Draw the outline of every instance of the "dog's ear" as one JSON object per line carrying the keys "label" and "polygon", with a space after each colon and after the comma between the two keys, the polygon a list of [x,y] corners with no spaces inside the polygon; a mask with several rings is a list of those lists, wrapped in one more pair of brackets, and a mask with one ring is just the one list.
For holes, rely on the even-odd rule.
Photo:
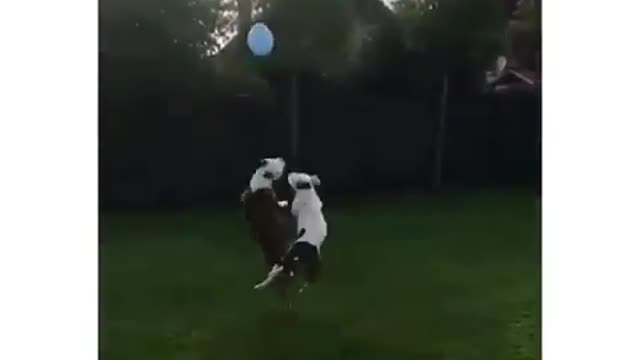
{"label": "dog's ear", "polygon": [[266,165],[267,165],[267,160],[263,158],[264,159],[260,159],[259,164],[258,168],[259,167],[262,167]]}
{"label": "dog's ear", "polygon": [[315,186],[319,186],[321,185],[321,181],[319,177],[316,175],[312,175],[310,176],[311,180],[311,183]]}

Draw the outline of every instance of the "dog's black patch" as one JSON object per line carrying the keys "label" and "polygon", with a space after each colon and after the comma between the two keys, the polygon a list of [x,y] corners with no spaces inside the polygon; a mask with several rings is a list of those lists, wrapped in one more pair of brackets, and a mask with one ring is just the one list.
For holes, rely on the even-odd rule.
{"label": "dog's black patch", "polygon": [[307,229],[303,228],[299,230],[297,237],[297,239],[301,238],[306,232],[306,230]]}
{"label": "dog's black patch", "polygon": [[311,183],[307,182],[298,182],[296,185],[296,189],[310,189],[312,188]]}
{"label": "dog's black patch", "polygon": [[271,172],[268,172],[268,171],[263,174],[263,177],[270,180],[274,180],[275,179],[275,175]]}
{"label": "dog's black patch", "polygon": [[294,243],[293,246],[283,259],[281,265],[284,267],[283,272],[286,274],[295,274],[301,270],[305,281],[311,284],[316,282],[320,274],[321,264],[317,247],[307,242],[302,241]]}

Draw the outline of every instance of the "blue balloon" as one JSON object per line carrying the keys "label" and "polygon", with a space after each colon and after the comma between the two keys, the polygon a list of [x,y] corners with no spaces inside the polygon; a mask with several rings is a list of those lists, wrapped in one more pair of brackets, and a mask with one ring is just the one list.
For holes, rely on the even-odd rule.
{"label": "blue balloon", "polygon": [[274,38],[272,33],[270,29],[263,23],[255,23],[252,27],[248,33],[247,38],[247,43],[249,48],[254,55],[259,56],[265,56],[270,54],[273,48],[274,44]]}

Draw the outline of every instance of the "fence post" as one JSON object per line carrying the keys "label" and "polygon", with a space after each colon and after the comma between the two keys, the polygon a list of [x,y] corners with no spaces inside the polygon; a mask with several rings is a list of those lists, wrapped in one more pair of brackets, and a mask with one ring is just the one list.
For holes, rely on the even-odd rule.
{"label": "fence post", "polygon": [[433,190],[439,190],[442,184],[442,167],[445,141],[446,127],[446,114],[448,91],[448,76],[445,72],[443,79],[443,85],[440,108],[440,115],[436,134],[435,143],[434,173],[433,184]]}
{"label": "fence post", "polygon": [[297,163],[299,155],[298,150],[299,123],[298,104],[298,83],[297,74],[293,73],[291,77],[290,90],[290,105],[289,113],[290,119],[290,152],[291,160],[294,164]]}

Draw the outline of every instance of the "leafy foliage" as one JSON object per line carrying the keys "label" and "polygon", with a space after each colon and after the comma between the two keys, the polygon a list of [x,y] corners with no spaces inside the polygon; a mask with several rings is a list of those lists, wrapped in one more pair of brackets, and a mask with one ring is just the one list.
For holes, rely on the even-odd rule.
{"label": "leafy foliage", "polygon": [[505,21],[499,2],[492,0],[399,0],[393,4],[405,28],[405,40],[408,47],[414,50],[428,54],[440,68],[449,68],[464,65],[483,66],[495,56],[503,47],[503,32]]}
{"label": "leafy foliage", "polygon": [[266,15],[269,25],[274,32],[276,41],[273,56],[273,61],[282,66],[295,70],[318,70],[325,71],[336,67],[345,62],[347,56],[349,35],[351,28],[352,5],[350,0],[272,0],[271,5]]}
{"label": "leafy foliage", "polygon": [[[109,0],[101,2],[100,21],[101,25],[100,34],[101,42],[106,42],[108,51],[124,54],[131,54],[133,49],[139,49],[138,53],[144,52],[146,56],[157,56],[156,52],[161,45],[185,46],[196,51],[196,55],[203,56],[213,51],[217,51],[222,45],[224,38],[212,36],[212,34],[227,33],[234,19],[230,10],[233,4],[230,0]],[[145,46],[148,37],[153,37],[148,29],[154,29],[158,40],[162,40],[163,44],[154,43],[155,46]]]}

